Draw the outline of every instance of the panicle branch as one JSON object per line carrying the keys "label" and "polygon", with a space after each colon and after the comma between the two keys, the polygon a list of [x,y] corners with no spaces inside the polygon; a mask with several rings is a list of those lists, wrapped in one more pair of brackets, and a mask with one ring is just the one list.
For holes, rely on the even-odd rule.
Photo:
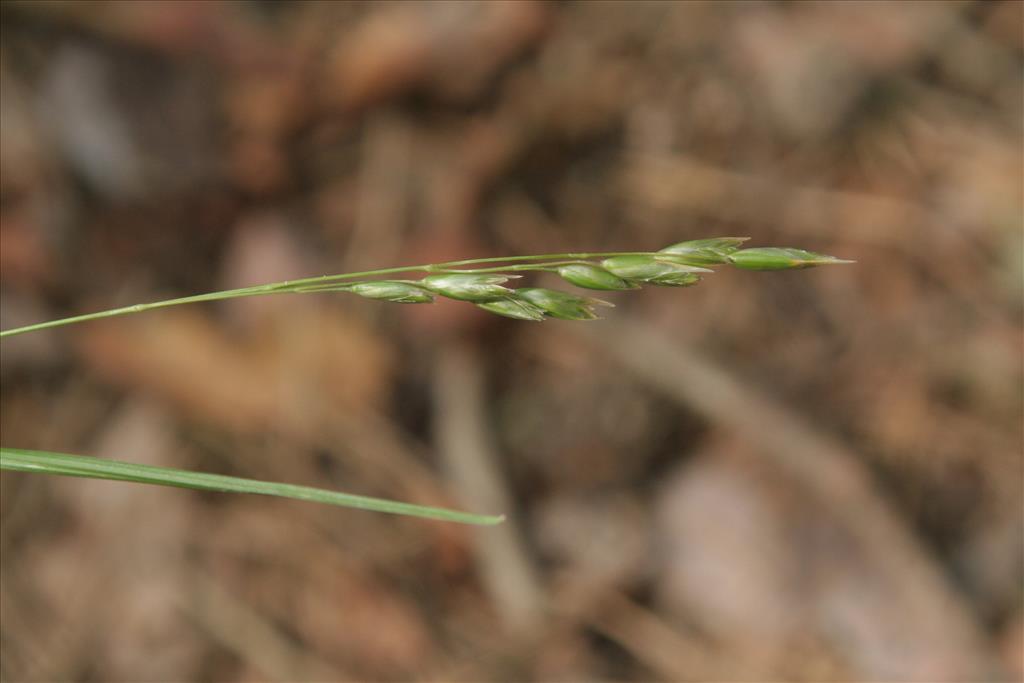
{"label": "panicle branch", "polygon": [[[487,311],[514,319],[537,321],[552,318],[567,320],[591,320],[597,318],[595,307],[610,303],[543,288],[511,288],[504,285],[524,272],[552,272],[568,283],[584,289],[607,291],[636,290],[645,285],[687,288],[700,282],[703,274],[713,272],[709,266],[728,265],[747,270],[782,270],[853,262],[796,248],[741,248],[749,237],[723,237],[680,242],[654,252],[570,253],[482,258],[314,277],[143,304],[54,320],[0,332],[0,337],[182,304],[270,294],[329,292],[349,292],[367,298],[398,303],[433,303],[437,296],[472,303]],[[419,280],[375,278],[414,272],[428,273]]]}

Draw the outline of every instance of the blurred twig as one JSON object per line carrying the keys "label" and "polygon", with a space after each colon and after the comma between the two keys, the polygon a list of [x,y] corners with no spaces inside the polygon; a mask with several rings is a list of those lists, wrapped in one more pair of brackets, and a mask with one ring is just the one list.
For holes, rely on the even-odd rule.
{"label": "blurred twig", "polygon": [[[486,427],[485,407],[486,401],[479,358],[464,346],[453,344],[441,350],[435,382],[436,416],[435,428],[439,449],[459,497],[467,504],[479,504],[483,509],[512,510],[512,497],[502,475],[494,445]],[[521,531],[513,518],[505,524],[475,536],[475,546],[484,581],[502,617],[511,628],[527,632],[541,622],[544,597],[540,579],[523,543]]]}

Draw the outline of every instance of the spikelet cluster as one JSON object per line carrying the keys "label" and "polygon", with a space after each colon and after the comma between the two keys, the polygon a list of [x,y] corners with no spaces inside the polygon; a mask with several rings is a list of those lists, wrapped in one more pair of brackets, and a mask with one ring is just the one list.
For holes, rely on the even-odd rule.
{"label": "spikelet cluster", "polygon": [[[599,260],[569,260],[560,259],[508,266],[502,270],[555,272],[568,283],[584,289],[606,291],[636,290],[645,285],[669,287],[686,287],[700,283],[703,274],[713,272],[709,266],[729,265],[748,270],[783,270],[852,262],[833,257],[793,248],[740,248],[748,238],[724,237],[677,243],[655,252],[615,255]],[[613,305],[602,300],[550,289],[533,287],[512,288],[505,285],[521,275],[493,272],[491,268],[480,269],[446,270],[428,275],[418,280],[378,280],[330,286],[331,290],[344,290],[369,298],[400,303],[430,303],[438,296],[472,303],[492,313],[521,320],[539,321],[549,318],[574,321],[597,319],[597,307]],[[325,291],[326,287],[304,291]]]}

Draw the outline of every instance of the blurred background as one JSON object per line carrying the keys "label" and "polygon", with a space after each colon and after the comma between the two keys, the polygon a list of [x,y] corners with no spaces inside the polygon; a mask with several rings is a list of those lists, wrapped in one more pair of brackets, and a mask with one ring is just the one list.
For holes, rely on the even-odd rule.
{"label": "blurred background", "polygon": [[508,321],[456,302],[409,307],[326,294],[247,299],[179,308],[5,339],[2,344],[2,443],[309,485],[509,516],[504,526],[480,529],[279,500],[7,473],[0,480],[0,673],[6,681],[585,680],[1020,680],[1024,673],[1022,466],[1022,80],[1022,2],[614,3],[73,2],[0,4],[0,328],[146,301],[310,275],[469,257],[590,250],[654,250],[685,239],[748,234],[755,246],[795,246],[858,260],[858,265],[773,274],[721,269],[697,287],[609,294],[618,307],[594,323]]}

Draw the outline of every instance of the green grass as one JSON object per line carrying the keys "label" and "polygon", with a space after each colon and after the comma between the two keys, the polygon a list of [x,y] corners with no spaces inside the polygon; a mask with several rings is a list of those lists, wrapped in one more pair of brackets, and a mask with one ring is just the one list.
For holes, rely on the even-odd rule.
{"label": "green grass", "polygon": [[[597,319],[596,308],[607,302],[559,291],[530,287],[518,290],[504,285],[524,273],[543,272],[558,274],[565,282],[585,289],[607,291],[635,290],[645,286],[687,287],[699,283],[711,265],[726,265],[749,270],[784,270],[851,262],[794,248],[740,248],[747,238],[723,237],[677,243],[656,252],[567,253],[474,259],[306,278],[129,306],[33,324],[0,332],[0,338],[52,328],[179,305],[260,295],[343,292],[394,303],[413,304],[432,303],[437,296],[468,302],[492,313],[521,320],[540,321],[550,318],[574,321]],[[203,490],[275,496],[365,510],[478,525],[493,525],[501,522],[505,516],[480,515],[441,508],[422,506],[278,482],[268,482],[51,452],[6,448],[0,448],[0,469],[87,478],[95,478]],[[381,279],[386,276],[417,272],[427,274],[420,279]]]}
{"label": "green grass", "polygon": [[94,457],[22,449],[0,448],[0,469],[77,477],[112,480],[211,491],[266,495],[379,512],[479,525],[493,525],[503,521],[504,515],[479,515],[441,508],[429,507],[290,484],[263,481],[162,467],[113,461]]}

